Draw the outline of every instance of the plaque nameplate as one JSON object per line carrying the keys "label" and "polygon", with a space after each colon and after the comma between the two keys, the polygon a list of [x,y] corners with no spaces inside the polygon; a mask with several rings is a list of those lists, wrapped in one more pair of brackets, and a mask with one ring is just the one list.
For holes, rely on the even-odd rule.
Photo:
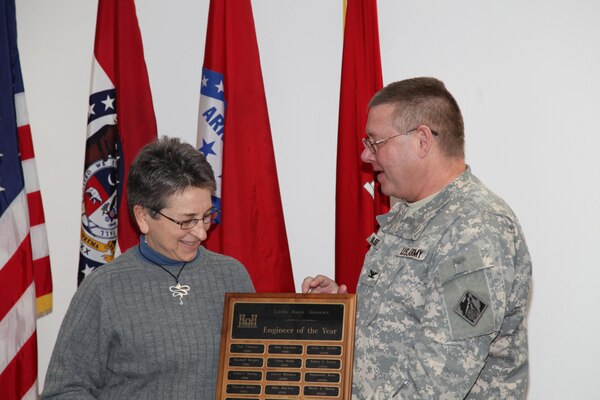
{"label": "plaque nameplate", "polygon": [[302,368],[302,359],[298,358],[291,359],[287,358],[268,358],[267,361],[267,366],[270,368]]}
{"label": "plaque nameplate", "polygon": [[250,358],[236,357],[233,357],[229,358],[229,366],[236,367],[262,367],[264,362],[265,361],[261,358]]}
{"label": "plaque nameplate", "polygon": [[293,372],[269,371],[266,375],[266,380],[269,381],[300,381],[301,379],[301,373],[299,372]]}
{"label": "plaque nameplate", "polygon": [[339,397],[339,388],[334,386],[304,386],[304,396],[318,396],[335,397]]}
{"label": "plaque nameplate", "polygon": [[258,371],[233,371],[233,370],[228,372],[228,379],[231,381],[262,381],[262,372]]}
{"label": "plaque nameplate", "polygon": [[295,395],[293,396],[299,395],[300,391],[300,386],[292,386],[272,385],[266,385],[265,390],[265,394],[272,395]]}
{"label": "plaque nameplate", "polygon": [[256,354],[254,353],[260,354],[264,353],[265,346],[263,345],[247,344],[232,344],[230,347],[230,352],[233,353],[252,354]]}
{"label": "plaque nameplate", "polygon": [[296,399],[300,397],[331,398],[346,400],[351,399],[351,385],[354,342],[355,310],[355,294],[270,294],[226,293],[223,318],[220,359],[216,400],[237,399]]}
{"label": "plaque nameplate", "polygon": [[341,364],[340,360],[330,359],[306,359],[306,368],[311,369],[315,368],[316,369],[337,369],[341,368]]}
{"label": "plaque nameplate", "polygon": [[308,355],[341,355],[342,350],[341,346],[307,346],[307,351],[306,351]]}
{"label": "plaque nameplate", "polygon": [[259,385],[234,384],[233,384],[228,384],[226,388],[226,393],[231,394],[260,394],[261,392],[261,386]]}
{"label": "plaque nameplate", "polygon": [[304,380],[307,382],[331,383],[336,383],[340,381],[340,373],[310,373],[306,372]]}
{"label": "plaque nameplate", "polygon": [[271,354],[302,354],[303,350],[303,346],[299,345],[287,345],[271,344],[268,348],[268,352]]}

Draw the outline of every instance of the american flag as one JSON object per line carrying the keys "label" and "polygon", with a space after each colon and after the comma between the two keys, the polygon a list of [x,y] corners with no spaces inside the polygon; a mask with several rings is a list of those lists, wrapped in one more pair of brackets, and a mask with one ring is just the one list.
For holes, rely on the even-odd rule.
{"label": "american flag", "polygon": [[52,306],[52,287],[46,230],[27,112],[16,39],[15,0],[0,0],[0,62],[0,283],[0,394],[4,400],[37,398],[37,362],[36,307],[38,315],[49,312]]}

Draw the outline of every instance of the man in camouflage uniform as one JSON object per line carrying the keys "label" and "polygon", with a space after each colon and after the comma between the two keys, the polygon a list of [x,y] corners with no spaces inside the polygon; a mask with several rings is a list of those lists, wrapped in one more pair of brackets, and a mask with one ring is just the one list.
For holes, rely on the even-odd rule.
{"label": "man in camouflage uniform", "polygon": [[[353,399],[525,399],[528,374],[526,311],[531,278],[531,261],[520,225],[511,209],[472,174],[464,159],[464,126],[459,106],[441,81],[431,78],[415,78],[390,84],[375,95],[370,103],[363,161],[372,164],[384,194],[401,199],[388,214],[377,217],[381,230],[369,238],[370,246],[357,287],[357,317],[353,387]],[[345,293],[346,287],[321,275],[304,279],[302,291]]]}

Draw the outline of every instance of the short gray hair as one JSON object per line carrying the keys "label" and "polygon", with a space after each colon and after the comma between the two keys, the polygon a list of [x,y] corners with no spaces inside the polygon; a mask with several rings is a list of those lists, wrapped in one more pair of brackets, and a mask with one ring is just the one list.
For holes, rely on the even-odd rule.
{"label": "short gray hair", "polygon": [[134,219],[133,206],[139,205],[147,209],[151,217],[156,217],[158,211],[167,207],[169,199],[175,194],[181,193],[189,188],[205,188],[213,192],[217,189],[213,171],[203,154],[188,143],[182,143],[179,138],[164,137],[143,147],[134,160],[129,170],[127,188],[127,198],[129,212]]}
{"label": "short gray hair", "polygon": [[455,99],[446,88],[443,82],[437,79],[429,77],[419,77],[391,83],[375,94],[368,104],[369,108],[384,104],[390,104],[395,105],[393,126],[400,131],[414,128],[419,125],[426,125],[438,134],[439,146],[446,156],[453,156],[464,157],[464,124],[461,111]]}

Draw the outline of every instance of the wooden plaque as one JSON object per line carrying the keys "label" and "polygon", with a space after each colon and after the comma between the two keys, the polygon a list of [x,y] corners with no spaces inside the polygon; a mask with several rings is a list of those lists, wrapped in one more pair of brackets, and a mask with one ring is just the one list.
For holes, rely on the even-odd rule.
{"label": "wooden plaque", "polygon": [[351,395],[355,318],[355,294],[275,294],[253,293],[226,293],[224,308],[216,400],[307,399],[338,399],[349,400]]}

